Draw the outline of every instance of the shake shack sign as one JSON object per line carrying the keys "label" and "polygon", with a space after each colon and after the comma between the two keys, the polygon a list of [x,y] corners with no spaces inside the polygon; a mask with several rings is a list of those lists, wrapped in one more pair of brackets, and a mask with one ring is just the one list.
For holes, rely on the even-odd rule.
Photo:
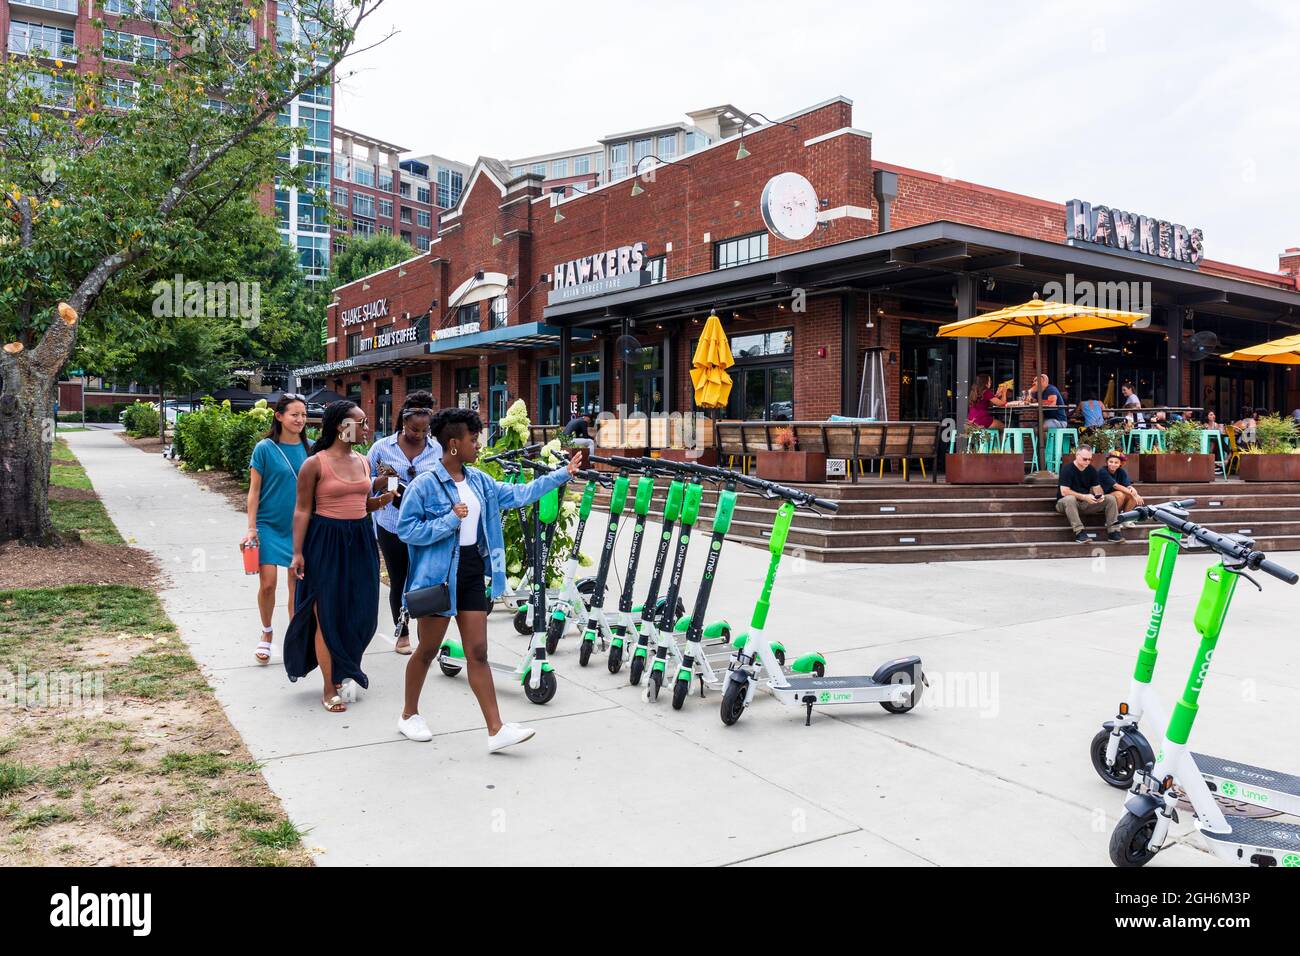
{"label": "shake shack sign", "polygon": [[1085,243],[1106,247],[1113,251],[1195,268],[1203,258],[1203,234],[1201,229],[1100,205],[1094,205],[1075,199],[1066,204],[1065,226],[1066,238],[1069,244]]}
{"label": "shake shack sign", "polygon": [[646,269],[646,243],[638,242],[555,265],[552,275],[552,289],[548,295],[548,306],[593,296],[639,287],[649,282],[650,274]]}
{"label": "shake shack sign", "polygon": [[342,311],[342,325],[345,329],[353,325],[362,324],[371,320],[389,316],[389,299],[380,299],[373,302]]}

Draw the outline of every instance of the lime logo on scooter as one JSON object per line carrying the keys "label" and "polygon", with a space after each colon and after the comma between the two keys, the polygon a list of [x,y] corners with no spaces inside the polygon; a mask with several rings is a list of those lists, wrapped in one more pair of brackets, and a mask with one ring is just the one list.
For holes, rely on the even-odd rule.
{"label": "lime logo on scooter", "polygon": [[819,695],[819,702],[823,704],[841,702],[851,702],[853,698],[851,693],[822,691]]}
{"label": "lime logo on scooter", "polygon": [[1287,854],[1282,858],[1281,865],[1284,867],[1300,867],[1300,854]]}
{"label": "lime logo on scooter", "polygon": [[1228,797],[1235,797],[1237,793],[1237,787],[1232,781],[1225,781],[1221,786],[1221,792]]}
{"label": "lime logo on scooter", "polygon": [[1146,636],[1151,640],[1155,640],[1158,636],[1160,631],[1162,619],[1165,608],[1163,604],[1156,603],[1153,607],[1151,616]]}

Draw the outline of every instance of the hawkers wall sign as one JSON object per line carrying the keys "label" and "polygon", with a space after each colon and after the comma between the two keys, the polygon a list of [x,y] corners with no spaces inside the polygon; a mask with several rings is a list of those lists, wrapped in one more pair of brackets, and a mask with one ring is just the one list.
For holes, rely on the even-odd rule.
{"label": "hawkers wall sign", "polygon": [[650,274],[645,269],[646,242],[638,242],[555,265],[552,275],[552,289],[548,295],[548,306],[591,296],[638,287],[649,282]]}
{"label": "hawkers wall sign", "polygon": [[373,302],[342,311],[342,325],[345,329],[356,324],[361,324],[374,319],[386,317],[389,315],[389,299],[380,299]]}
{"label": "hawkers wall sign", "polygon": [[1067,242],[1071,244],[1084,242],[1129,254],[1195,268],[1203,258],[1203,231],[1198,228],[1189,229],[1183,225],[1100,205],[1095,206],[1075,198],[1066,204],[1065,227]]}

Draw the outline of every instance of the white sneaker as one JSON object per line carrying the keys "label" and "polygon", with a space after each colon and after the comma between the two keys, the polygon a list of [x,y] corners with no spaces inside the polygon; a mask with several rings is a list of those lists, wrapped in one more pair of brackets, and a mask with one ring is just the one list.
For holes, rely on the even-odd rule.
{"label": "white sneaker", "polygon": [[398,726],[399,732],[412,741],[425,742],[430,741],[433,735],[423,717],[417,713],[407,718],[399,719]]}
{"label": "white sneaker", "polygon": [[531,739],[535,734],[535,730],[511,723],[505,723],[496,734],[489,736],[489,752],[494,753]]}

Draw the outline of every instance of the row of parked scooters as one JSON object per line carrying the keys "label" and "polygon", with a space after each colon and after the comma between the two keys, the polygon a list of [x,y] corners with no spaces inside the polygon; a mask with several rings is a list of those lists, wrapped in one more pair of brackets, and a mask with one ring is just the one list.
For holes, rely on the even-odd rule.
{"label": "row of parked scooters", "polygon": [[[917,706],[926,683],[919,656],[889,660],[869,676],[827,676],[825,655],[815,651],[791,658],[784,641],[765,633],[776,578],[796,508],[835,511],[838,504],[807,492],[721,468],[661,459],[591,456],[591,462],[609,470],[585,469],[578,474],[587,482],[578,507],[576,528],[559,587],[545,588],[545,572],[562,508],[556,491],[518,513],[526,546],[526,570],[518,587],[504,598],[518,631],[531,639],[518,667],[492,666],[518,678],[529,701],[544,705],[558,690],[552,660],[566,634],[579,637],[577,663],[584,667],[601,654],[610,673],[619,673],[626,662],[630,684],[644,687],[643,699],[652,703],[667,695],[674,709],[682,709],[696,686],[701,699],[710,691],[719,692],[722,723],[735,725],[761,688],[787,706],[805,708],[805,723],[810,723],[814,706],[877,703],[891,713],[904,713]],[[736,634],[727,620],[708,620],[708,604],[741,487],[780,501],[769,536],[769,566],[747,630]],[[685,600],[687,555],[696,530],[706,485],[717,486],[704,569],[688,611]],[[594,577],[577,578],[583,535],[601,487],[609,490],[607,523]],[[532,472],[548,472],[554,467],[532,457],[541,446],[530,446],[483,460],[499,462],[509,480],[526,481]],[[652,516],[660,519],[648,584],[641,603],[634,603],[644,543],[651,531]],[[463,667],[463,650],[449,637],[438,652],[441,672],[454,677]],[[632,522],[630,547],[619,589],[612,586],[619,529]],[[650,514],[655,490],[667,483],[659,516]]]}
{"label": "row of parked scooters", "polygon": [[[1300,825],[1276,820],[1276,816],[1300,816],[1300,776],[1190,751],[1188,743],[1199,708],[1199,701],[1237,584],[1243,578],[1260,588],[1249,572],[1261,571],[1292,585],[1300,576],[1266,557],[1246,534],[1218,534],[1190,520],[1188,511],[1195,499],[1137,508],[1120,519],[1153,521],[1160,525],[1150,532],[1145,582],[1154,592],[1154,603],[1127,696],[1114,719],[1106,722],[1090,743],[1093,768],[1108,785],[1130,791],[1123,814],[1109,839],[1111,862],[1120,867],[1142,867],[1169,844],[1170,826],[1188,811],[1209,849],[1218,857],[1240,865],[1300,867]],[[1166,609],[1177,556],[1183,546],[1210,548],[1221,559],[1208,569],[1193,619],[1201,640],[1184,689],[1172,712],[1166,711],[1152,684],[1157,660],[1157,641]],[[1163,741],[1154,749],[1142,727],[1163,729]]]}

